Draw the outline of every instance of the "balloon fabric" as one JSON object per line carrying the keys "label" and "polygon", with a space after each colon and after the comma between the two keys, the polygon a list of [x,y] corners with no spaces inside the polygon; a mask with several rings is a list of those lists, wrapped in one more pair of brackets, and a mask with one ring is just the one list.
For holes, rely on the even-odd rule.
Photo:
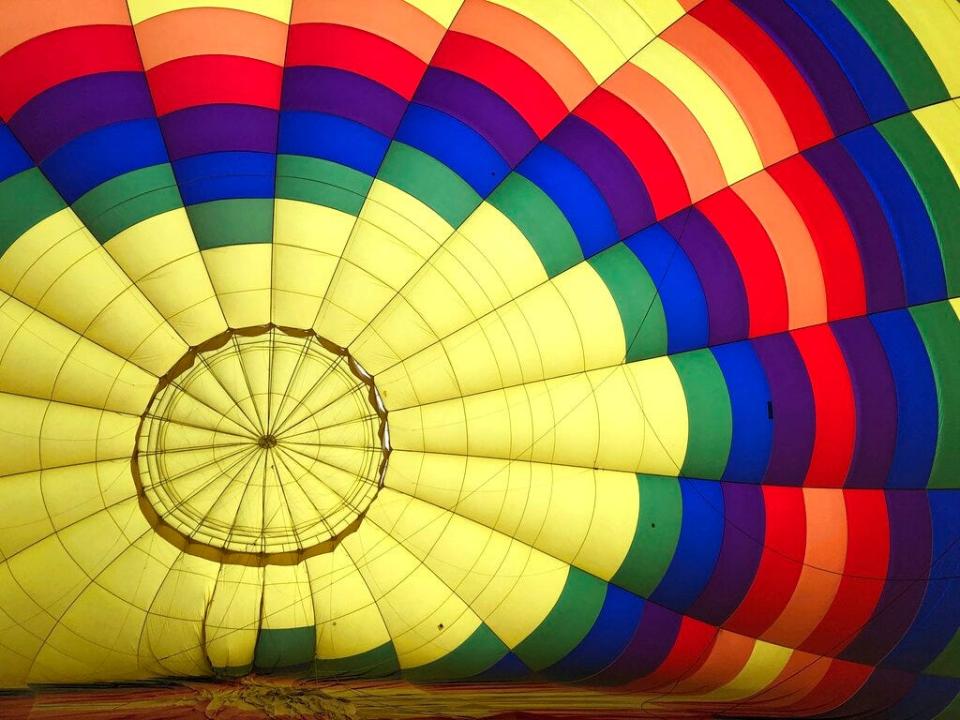
{"label": "balloon fabric", "polygon": [[960,718],[960,3],[945,0],[0,0],[0,718],[584,718],[739,717],[931,719]]}

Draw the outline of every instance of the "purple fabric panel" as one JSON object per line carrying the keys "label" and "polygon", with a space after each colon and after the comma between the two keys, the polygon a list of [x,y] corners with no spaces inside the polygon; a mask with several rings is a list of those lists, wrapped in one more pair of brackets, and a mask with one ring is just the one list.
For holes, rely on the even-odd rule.
{"label": "purple fabric panel", "polygon": [[277,143],[278,114],[275,110],[244,105],[217,104],[199,106],[176,111],[160,118],[161,128],[166,141],[171,160],[202,154],[216,152],[241,151],[275,153]]}
{"label": "purple fabric panel", "polygon": [[538,137],[519,113],[497,94],[473,80],[454,72],[438,68],[428,68],[414,98],[416,102],[448,114],[472,128],[497,150],[508,164],[515,167],[538,142]]}
{"label": "purple fabric panel", "polygon": [[898,643],[909,628],[919,609],[926,591],[927,582],[917,580],[929,576],[932,556],[931,520],[926,492],[921,490],[891,490],[886,493],[890,530],[890,559],[888,569],[888,579],[878,601],[872,618],[840,656],[844,659],[874,665],[878,664]]}
{"label": "purple fabric panel", "polygon": [[704,591],[688,611],[690,615],[713,625],[721,625],[738,606],[752,582],[762,554],[765,529],[764,504],[761,486],[742,483],[722,483],[725,517],[723,541],[719,557],[712,576]]}
{"label": "purple fabric panel", "polygon": [[838,707],[828,712],[813,717],[820,718],[835,718],[839,719],[868,718],[875,720],[891,720],[883,711],[892,707],[911,691],[916,681],[915,675],[893,670],[877,669],[854,696]]}
{"label": "purple fabric panel", "polygon": [[815,420],[812,389],[803,360],[792,338],[786,333],[753,340],[754,347],[765,370],[770,389],[773,408],[773,439],[770,460],[763,480],[763,484],[799,486],[803,483],[812,453],[815,429]]}
{"label": "purple fabric panel", "polygon": [[853,457],[845,483],[847,487],[868,488],[884,487],[891,466],[896,440],[898,412],[895,383],[889,367],[883,347],[870,321],[866,318],[855,318],[835,323],[832,327],[850,374],[856,413],[856,433]]}
{"label": "purple fabric panel", "polygon": [[24,105],[11,119],[9,125],[33,158],[38,163],[71,140],[87,132],[112,123],[154,117],[154,106],[143,74],[138,72],[117,72],[90,75],[64,82],[41,93]]}
{"label": "purple fabric panel", "polygon": [[804,155],[823,179],[842,208],[857,242],[865,277],[868,311],[873,312],[902,307],[906,304],[903,277],[897,247],[882,209],[869,184],[841,143],[831,141],[806,151]]}
{"label": "purple fabric panel", "polygon": [[310,111],[331,114],[358,122],[388,137],[393,136],[407,105],[407,101],[389,88],[354,73],[333,68],[317,67],[292,67],[285,70],[281,106],[282,110]]}
{"label": "purple fabric panel", "polygon": [[625,238],[655,222],[655,214],[647,191],[639,175],[632,164],[616,145],[590,124],[574,116],[569,116],[549,134],[545,142],[575,162],[590,178],[600,191],[613,215],[621,238]]}
{"label": "purple fabric panel", "polygon": [[645,676],[652,672],[660,665],[670,652],[680,628],[682,616],[651,602],[646,602],[640,622],[631,640],[618,658],[598,675],[591,679],[591,683],[602,685],[620,685]]}
{"label": "purple fabric panel", "polygon": [[867,124],[870,120],[856,93],[839,64],[810,27],[782,0],[733,0],[738,5],[760,25],[782,49],[805,78],[820,101],[835,133],[840,134]]}
{"label": "purple fabric panel", "polygon": [[710,222],[695,207],[668,218],[661,223],[677,241],[692,263],[700,280],[707,300],[709,328],[709,341],[711,345],[744,339],[748,336],[749,324],[749,315],[746,295],[739,269],[723,238]]}

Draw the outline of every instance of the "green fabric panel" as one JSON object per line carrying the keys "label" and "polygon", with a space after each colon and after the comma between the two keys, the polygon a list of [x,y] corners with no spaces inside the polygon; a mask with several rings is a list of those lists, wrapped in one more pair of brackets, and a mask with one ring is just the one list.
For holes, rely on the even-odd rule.
{"label": "green fabric panel", "polygon": [[892,6],[878,0],[833,0],[847,17],[875,53],[890,75],[909,107],[915,108],[949,98],[948,91],[930,59],[909,27]]}
{"label": "green fabric panel", "polygon": [[254,664],[258,670],[270,670],[307,664],[314,660],[316,641],[316,629],[314,625],[294,628],[280,629],[262,629],[259,634],[255,651]]}
{"label": "green fabric panel", "polygon": [[909,308],[917,325],[927,349],[936,382],[939,410],[938,442],[928,486],[932,488],[960,488],[960,476],[957,471],[960,465],[960,367],[957,358],[960,347],[960,323],[949,302],[940,302]]}
{"label": "green fabric panel", "polygon": [[77,200],[73,206],[74,210],[100,242],[104,243],[124,230],[146,219],[182,206],[181,197],[170,165],[165,163],[140,169],[109,180],[89,191]]}
{"label": "green fabric panel", "polygon": [[227,199],[203,203],[186,207],[200,250],[218,247],[241,244],[272,243],[274,200],[270,199]]}
{"label": "green fabric panel", "polygon": [[603,279],[618,308],[623,326],[627,362],[663,355],[667,352],[667,331],[665,314],[656,286],[641,262],[624,244],[619,243],[588,259],[589,263]]}
{"label": "green fabric panel", "polygon": [[688,440],[687,449],[680,472],[683,476],[708,479],[720,479],[726,466],[732,437],[732,412],[725,380],[709,348],[675,355],[670,358],[681,380],[687,405],[688,425]]}
{"label": "green fabric panel", "polygon": [[951,640],[946,647],[934,661],[926,668],[925,672],[936,675],[955,677],[960,677],[960,629],[954,633]]}
{"label": "green fabric panel", "polygon": [[491,667],[509,652],[508,647],[482,622],[470,637],[452,652],[441,658],[426,665],[403,671],[404,677],[415,682],[429,682],[444,681],[468,678],[479,674]]}
{"label": "green fabric panel", "polygon": [[913,115],[905,114],[880,123],[876,126],[894,150],[906,168],[918,190],[926,207],[939,242],[949,296],[960,294],[960,188],[940,153],[923,128]]}
{"label": "green fabric panel", "polygon": [[553,277],[584,260],[582,250],[572,228],[561,211],[543,191],[530,181],[517,173],[511,173],[491,194],[488,201],[516,225],[537,253],[549,277]]}
{"label": "green fabric panel", "polygon": [[623,562],[611,582],[643,597],[649,597],[661,581],[673,558],[680,535],[682,515],[682,498],[679,480],[675,478],[637,474],[640,506],[634,538]]}
{"label": "green fabric panel", "polygon": [[310,673],[310,677],[324,678],[347,677],[384,677],[397,674],[400,669],[395,650],[391,641],[360,654],[343,658],[331,659],[316,659]]}
{"label": "green fabric panel", "polygon": [[277,161],[276,197],[307,202],[336,209],[355,216],[359,213],[373,180],[371,176],[340,164],[321,159],[294,155],[279,155]]}
{"label": "green fabric panel", "polygon": [[31,168],[6,179],[0,185],[0,256],[26,231],[42,220],[66,207],[64,201],[37,168]]}
{"label": "green fabric panel", "polygon": [[599,614],[606,596],[606,583],[576,568],[571,565],[565,585],[554,606],[538,627],[513,649],[514,653],[530,668],[535,671],[544,669],[560,660],[576,647],[589,631]]}
{"label": "green fabric panel", "polygon": [[404,143],[392,142],[378,175],[379,179],[410,194],[434,210],[452,226],[457,227],[480,205],[481,197],[453,171],[432,157]]}

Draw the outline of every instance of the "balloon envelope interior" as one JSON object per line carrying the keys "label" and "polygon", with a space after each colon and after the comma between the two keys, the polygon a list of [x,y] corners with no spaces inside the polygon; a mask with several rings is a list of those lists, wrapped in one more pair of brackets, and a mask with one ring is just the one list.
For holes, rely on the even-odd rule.
{"label": "balloon envelope interior", "polygon": [[694,716],[947,718],[960,711],[960,58],[960,5],[942,0],[0,0],[0,690],[0,715],[197,712],[366,717],[587,717]]}

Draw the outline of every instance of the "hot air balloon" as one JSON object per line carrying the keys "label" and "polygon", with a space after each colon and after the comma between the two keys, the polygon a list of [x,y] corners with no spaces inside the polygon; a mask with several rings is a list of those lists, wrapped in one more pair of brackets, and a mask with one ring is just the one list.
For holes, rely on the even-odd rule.
{"label": "hot air balloon", "polygon": [[0,716],[15,718],[547,718],[740,717],[933,719],[960,717],[960,4],[945,0],[0,0]]}

